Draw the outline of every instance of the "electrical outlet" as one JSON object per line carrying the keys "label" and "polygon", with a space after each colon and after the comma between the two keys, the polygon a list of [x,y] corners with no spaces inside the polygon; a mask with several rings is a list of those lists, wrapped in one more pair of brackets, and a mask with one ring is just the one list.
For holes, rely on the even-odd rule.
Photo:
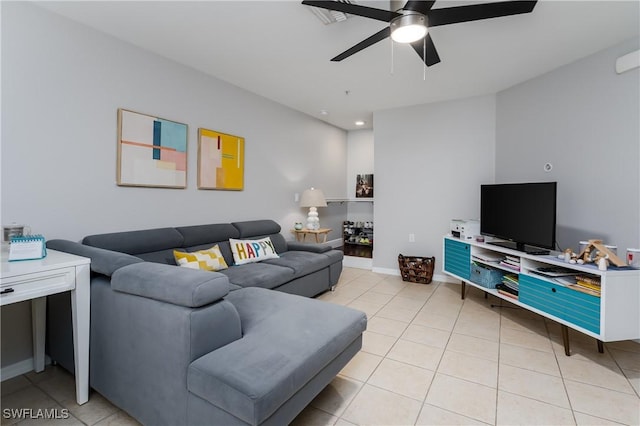
{"label": "electrical outlet", "polygon": [[415,242],[415,234],[411,233],[409,235],[409,242]]}

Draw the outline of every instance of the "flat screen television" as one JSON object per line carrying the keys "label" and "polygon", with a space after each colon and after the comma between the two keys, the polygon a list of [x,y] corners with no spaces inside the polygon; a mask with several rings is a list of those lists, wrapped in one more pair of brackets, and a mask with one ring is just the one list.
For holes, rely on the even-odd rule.
{"label": "flat screen television", "polygon": [[547,249],[554,250],[556,238],[556,204],[557,182],[540,182],[538,183],[514,183],[481,185],[480,231],[482,235],[489,236],[508,241],[498,242],[491,242],[493,244],[533,254],[544,254],[548,253]]}

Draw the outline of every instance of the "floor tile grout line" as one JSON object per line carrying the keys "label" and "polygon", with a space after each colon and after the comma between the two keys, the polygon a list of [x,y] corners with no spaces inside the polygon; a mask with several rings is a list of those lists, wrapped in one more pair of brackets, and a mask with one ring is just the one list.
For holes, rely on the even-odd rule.
{"label": "floor tile grout line", "polygon": [[[500,390],[500,383],[501,361],[500,363],[502,348],[502,326],[503,318],[502,311],[500,311],[500,315],[498,335],[498,358],[497,365],[496,384],[495,401],[496,401],[494,413],[494,424],[498,424],[499,412]],[[502,306],[502,299],[499,305]]]}
{"label": "floor tile grout line", "polygon": [[[433,376],[427,388],[421,409],[419,411],[418,416],[416,419],[416,423],[422,413],[422,411],[427,403],[427,399],[431,390],[436,377],[440,368],[441,363],[443,358],[452,336],[455,326],[458,321],[461,312],[464,305],[464,300],[460,306],[457,313],[456,318],[454,322],[451,330],[447,339],[446,345],[442,348],[442,352],[439,359],[437,364],[435,367]],[[429,299],[433,296],[437,290],[436,288]],[[444,374],[443,372],[439,374]]]}
{"label": "floor tile grout line", "polygon": [[[439,360],[437,365],[435,366],[434,373],[428,386],[425,395],[423,402],[422,400],[422,405],[419,411],[414,424],[416,424],[427,404],[427,399],[431,390],[440,366],[442,359],[451,339],[452,334],[460,314],[462,307],[460,307],[457,314],[451,330],[448,335],[446,344],[442,349],[442,353]],[[436,292],[440,287],[440,284],[438,287],[434,290],[428,300],[430,300]],[[425,304],[426,306],[426,301]],[[455,413],[458,414],[460,413]]]}

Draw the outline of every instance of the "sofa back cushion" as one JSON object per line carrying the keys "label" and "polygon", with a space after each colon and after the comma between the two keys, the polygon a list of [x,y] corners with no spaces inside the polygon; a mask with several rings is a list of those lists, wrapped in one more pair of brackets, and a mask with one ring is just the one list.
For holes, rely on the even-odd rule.
{"label": "sofa back cushion", "polygon": [[215,243],[220,242],[227,241],[231,238],[236,238],[240,237],[240,231],[231,224],[208,224],[206,225],[200,225],[180,227],[175,228],[183,237],[183,246],[186,247],[200,246],[205,244],[210,246]]}
{"label": "sofa back cushion", "polygon": [[271,240],[271,241],[275,248],[277,253],[282,253],[287,251],[287,243],[283,235],[279,234],[271,234],[269,236]]}
{"label": "sofa back cushion", "polygon": [[[159,228],[144,230],[119,232],[87,236],[82,240],[83,244],[106,249],[125,253],[133,255],[148,254],[183,246],[184,236],[174,228]],[[173,258],[173,254],[171,250],[169,258]]]}
{"label": "sofa back cushion", "polygon": [[230,290],[228,278],[220,273],[182,268],[148,262],[143,262],[121,267],[112,274],[111,285],[113,290],[186,307],[200,307],[221,300]]}
{"label": "sofa back cushion", "polygon": [[173,253],[173,249],[165,249],[161,250],[152,252],[144,253],[137,254],[136,256],[145,261],[150,262],[166,264],[171,265],[176,265],[175,259]]}
{"label": "sofa back cushion", "polygon": [[58,239],[48,240],[46,244],[48,248],[90,258],[91,260],[91,271],[97,273],[110,276],[121,267],[136,263],[144,262],[140,258],[119,252],[107,250],[100,248],[87,246],[73,241]]}
{"label": "sofa back cushion", "polygon": [[255,220],[253,221],[233,222],[232,224],[239,232],[239,238],[253,238],[261,236],[266,236],[272,234],[279,234],[281,230],[280,224],[272,220]]}
{"label": "sofa back cushion", "polygon": [[227,264],[232,265],[234,260],[228,239],[257,239],[269,236],[278,254],[287,251],[287,242],[280,233],[281,229],[280,225],[272,220],[256,220],[241,222],[185,226],[174,228],[162,228],[91,235],[84,238],[82,243],[88,246],[96,247],[133,255],[150,262],[176,265],[173,250],[177,249],[182,251],[191,252],[210,248],[213,244],[218,244]]}

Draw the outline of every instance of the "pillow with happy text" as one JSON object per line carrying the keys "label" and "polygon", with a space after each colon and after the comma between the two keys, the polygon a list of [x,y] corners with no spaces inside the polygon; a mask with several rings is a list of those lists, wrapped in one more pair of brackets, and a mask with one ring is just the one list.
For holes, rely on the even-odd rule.
{"label": "pillow with happy text", "polygon": [[174,256],[176,263],[180,266],[195,269],[200,269],[210,271],[217,271],[229,268],[228,267],[218,245],[215,245],[209,249],[192,252],[182,252],[174,250]]}
{"label": "pillow with happy text", "polygon": [[229,240],[235,263],[237,265],[256,262],[272,258],[278,258],[279,256],[276,252],[274,245],[269,237],[264,237],[266,238],[251,240],[245,240],[231,239]]}

